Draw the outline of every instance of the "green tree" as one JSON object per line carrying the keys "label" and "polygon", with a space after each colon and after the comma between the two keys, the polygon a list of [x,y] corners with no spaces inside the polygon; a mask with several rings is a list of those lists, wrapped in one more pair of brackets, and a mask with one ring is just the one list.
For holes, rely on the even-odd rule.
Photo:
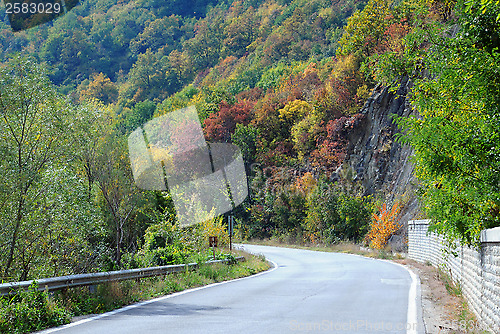
{"label": "green tree", "polygon": [[[127,152],[127,138],[111,127],[106,134],[101,134],[98,152],[94,167],[94,173],[99,191],[98,202],[104,213],[113,244],[115,264],[120,267],[123,252],[137,248],[137,238],[143,237],[146,226],[138,226],[141,222],[141,215],[151,210],[155,203],[153,193],[141,190],[135,185]],[[143,217],[145,221],[149,221],[149,217]]]}
{"label": "green tree", "polygon": [[124,121],[127,131],[134,131],[137,127],[141,126],[149,120],[150,120],[154,113],[156,109],[155,103],[149,100],[147,100],[140,102],[136,103],[134,107],[124,114]]}
{"label": "green tree", "polygon": [[[491,49],[488,45],[478,42],[478,33],[471,34],[470,29],[490,29],[489,25],[481,26],[477,20],[477,25],[472,28],[465,23],[461,32],[452,39],[439,32],[423,34],[433,50],[420,60],[431,74],[423,78],[417,76],[410,101],[420,116],[407,118],[398,117],[397,120],[404,130],[403,140],[410,143],[415,151],[416,173],[422,184],[421,194],[425,210],[433,220],[432,229],[444,235],[451,240],[458,240],[465,244],[478,244],[481,230],[500,225],[500,151],[500,125],[498,121],[500,114],[500,54],[497,49]],[[474,21],[470,14],[464,15],[459,6],[458,15],[467,22]]]}
{"label": "green tree", "polygon": [[[78,120],[72,133],[75,148],[72,152],[73,161],[75,161],[73,168],[79,175],[83,175],[86,180],[87,189],[83,192],[93,204],[100,209],[108,243],[104,249],[104,257],[107,253],[107,249],[114,248],[113,263],[120,267],[122,254],[127,251],[132,251],[138,249],[137,240],[142,237],[147,226],[151,220],[147,215],[156,216],[156,200],[153,193],[141,191],[134,183],[127,152],[127,136],[122,134],[123,121],[115,112],[114,108],[97,103],[92,104],[88,103],[79,108]],[[151,113],[151,106],[154,111],[154,104],[149,101],[136,104],[137,109],[145,109],[144,112]]]}
{"label": "green tree", "polygon": [[362,11],[356,11],[349,19],[343,35],[339,42],[341,47],[339,51],[343,55],[355,54],[364,58],[373,53],[377,46],[381,41],[386,28],[390,23],[389,17],[391,16],[388,0],[370,0],[366,5]]}
{"label": "green tree", "polygon": [[359,242],[365,235],[368,231],[370,220],[370,216],[372,212],[371,197],[351,196],[347,194],[341,194],[339,197],[338,209],[339,217],[339,222],[335,228],[335,232],[339,237],[341,239]]}
{"label": "green tree", "polygon": [[[137,61],[133,65],[129,73],[128,78],[131,87],[130,92],[132,92],[134,100],[138,102],[148,99],[162,99],[168,94],[172,93],[179,88],[179,84],[177,75],[170,64],[168,58],[164,55],[165,51],[162,47],[156,54],[149,49],[143,54],[140,54]],[[129,99],[131,96],[122,96]]]}
{"label": "green tree", "polygon": [[183,47],[191,63],[194,70],[197,71],[208,68],[216,64],[219,59],[223,37],[223,22],[222,13],[214,13],[215,17],[211,17],[211,23],[207,19],[198,22],[196,28],[196,35],[184,43]]}
{"label": "green tree", "polygon": [[231,55],[239,57],[243,56],[247,51],[247,47],[253,42],[256,36],[257,28],[255,17],[255,9],[251,7],[241,15],[235,15],[224,29],[224,35],[226,36],[223,42],[222,54],[226,56],[231,56]]}
{"label": "green tree", "polygon": [[323,179],[320,179],[317,185],[307,197],[306,205],[307,209],[305,218],[303,222],[303,228],[306,240],[315,242],[319,241],[327,243],[333,243],[342,240],[341,236],[336,234],[335,226],[340,220],[338,209],[339,202],[338,195],[334,190],[333,192],[332,184]]}
{"label": "green tree", "polygon": [[54,88],[50,83],[42,67],[35,64],[33,60],[15,57],[0,69],[0,137],[0,150],[3,154],[0,163],[0,169],[3,175],[0,209],[0,219],[3,231],[2,236],[1,260],[3,273],[6,278],[14,273],[10,271],[19,257],[19,242],[24,233],[38,229],[36,222],[30,221],[30,216],[39,206],[37,202],[44,191],[43,174],[49,166],[62,160],[66,151],[70,148],[66,135],[67,129],[70,125],[68,115],[70,111],[67,102],[57,95]]}
{"label": "green tree", "polygon": [[109,253],[109,249],[105,243],[106,233],[102,215],[95,203],[87,197],[86,187],[81,177],[76,175],[75,169],[70,165],[52,165],[45,170],[40,183],[43,187],[36,189],[43,192],[38,198],[27,217],[32,228],[24,231],[19,241],[16,261],[21,271],[20,279],[24,280],[30,277],[36,278],[74,274],[100,270],[103,259]]}
{"label": "green tree", "polygon": [[489,12],[492,14],[496,15],[495,17],[496,21],[500,21],[500,13],[499,11],[500,1],[496,0],[467,0],[469,1],[465,1],[466,10],[464,11],[467,13],[473,13],[478,10],[479,10],[481,14],[485,14]]}
{"label": "green tree", "polygon": [[257,148],[257,142],[259,133],[259,129],[251,125],[236,124],[236,129],[234,133],[231,137],[232,142],[239,147],[242,153],[245,162],[250,163],[254,162],[256,158]]}
{"label": "green tree", "polygon": [[167,46],[168,53],[174,49],[179,47],[179,42],[182,32],[179,27],[180,21],[176,16],[171,16],[151,21],[142,33],[138,34],[130,43],[130,49],[135,54],[140,54],[146,52],[147,49],[151,49],[154,52],[158,51],[161,47]]}

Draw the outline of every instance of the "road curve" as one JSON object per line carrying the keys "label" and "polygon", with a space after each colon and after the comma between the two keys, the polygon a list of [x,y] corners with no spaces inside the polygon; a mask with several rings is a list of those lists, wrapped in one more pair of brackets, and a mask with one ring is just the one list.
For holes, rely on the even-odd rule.
{"label": "road curve", "polygon": [[355,333],[421,333],[423,327],[415,313],[418,309],[414,301],[419,297],[411,292],[414,279],[404,267],[392,263],[348,254],[318,252],[265,246],[243,245],[246,251],[263,254],[277,266],[273,269],[260,275],[187,291],[145,302],[82,321],[42,332],[66,334],[73,333],[118,333],[123,334],[162,333],[189,334],[212,333]]}

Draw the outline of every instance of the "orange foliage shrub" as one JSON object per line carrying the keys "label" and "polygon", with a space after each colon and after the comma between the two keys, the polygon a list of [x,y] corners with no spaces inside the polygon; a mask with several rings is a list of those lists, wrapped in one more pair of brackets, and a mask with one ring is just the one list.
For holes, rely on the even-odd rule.
{"label": "orange foliage shrub", "polygon": [[317,184],[317,182],[313,175],[309,172],[306,172],[303,176],[296,179],[295,184],[295,189],[301,192],[305,195],[307,195],[313,191]]}
{"label": "orange foliage shrub", "polygon": [[385,202],[380,209],[380,213],[378,215],[374,213],[372,215],[372,220],[370,229],[367,235],[367,239],[371,241],[371,246],[376,249],[383,249],[392,235],[401,228],[401,224],[398,222],[396,220],[400,210],[400,206],[399,203],[394,204],[391,210],[388,210]]}

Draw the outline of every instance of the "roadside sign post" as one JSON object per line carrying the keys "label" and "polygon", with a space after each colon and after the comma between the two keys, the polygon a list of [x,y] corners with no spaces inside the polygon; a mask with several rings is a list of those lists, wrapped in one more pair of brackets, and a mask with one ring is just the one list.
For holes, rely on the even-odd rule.
{"label": "roadside sign post", "polygon": [[209,246],[212,247],[213,251],[213,258],[215,261],[215,246],[216,248],[218,244],[218,240],[217,236],[209,236]]}
{"label": "roadside sign post", "polygon": [[232,252],[232,239],[234,223],[234,216],[230,215],[229,217],[228,215],[228,228],[230,243],[230,252]]}

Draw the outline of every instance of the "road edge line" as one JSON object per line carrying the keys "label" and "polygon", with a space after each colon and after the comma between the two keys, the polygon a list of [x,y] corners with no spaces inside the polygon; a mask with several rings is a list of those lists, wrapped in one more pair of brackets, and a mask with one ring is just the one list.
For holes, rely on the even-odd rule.
{"label": "road edge line", "polygon": [[[422,313],[421,296],[421,285],[420,281],[419,276],[410,269],[403,265],[396,262],[390,261],[385,261],[394,264],[403,268],[408,272],[410,276],[412,281],[408,294],[408,302],[407,325],[407,334],[425,334],[425,329]],[[412,325],[416,323],[416,328]]]}

